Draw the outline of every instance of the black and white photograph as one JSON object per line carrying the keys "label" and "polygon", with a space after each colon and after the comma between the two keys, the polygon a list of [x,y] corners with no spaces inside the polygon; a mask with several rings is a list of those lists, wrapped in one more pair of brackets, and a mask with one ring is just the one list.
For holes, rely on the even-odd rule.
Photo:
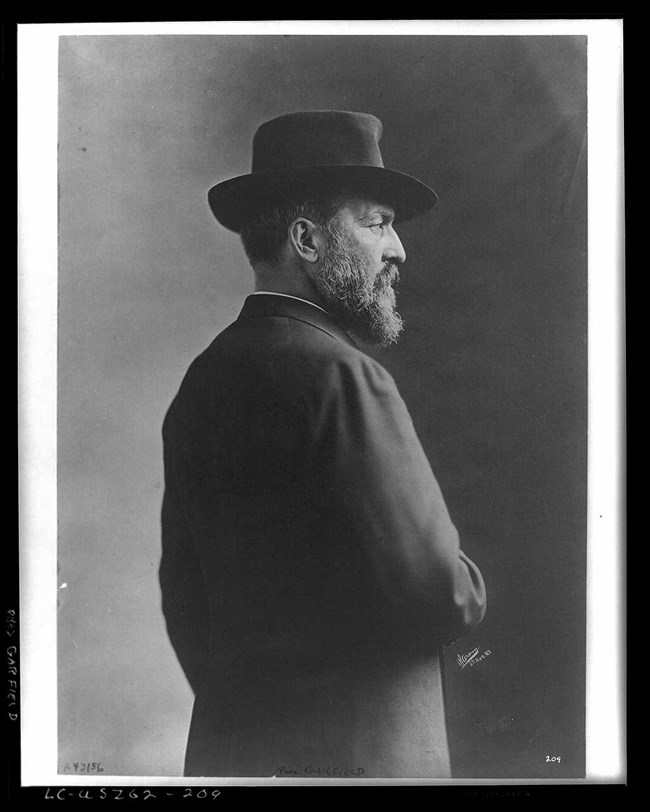
{"label": "black and white photograph", "polygon": [[[595,777],[590,758],[604,738],[619,756],[620,716],[607,737],[590,726],[593,632],[611,632],[602,647],[609,657],[618,634],[590,615],[595,587],[610,610],[622,585],[615,572],[624,544],[616,509],[616,463],[597,481],[591,467],[612,443],[594,444],[599,407],[617,396],[616,363],[614,298],[597,305],[597,290],[620,290],[623,271],[616,241],[610,253],[593,241],[621,227],[592,207],[598,110],[589,82],[601,29],[531,20],[516,24],[416,21],[239,24],[62,26],[47,40],[56,59],[47,78],[55,139],[46,138],[52,167],[41,185],[55,212],[45,275],[26,209],[19,260],[22,364],[21,634],[27,725],[49,718],[48,753],[22,759],[35,776],[43,759],[60,784],[247,784],[586,782]],[[39,181],[18,181],[24,204]],[[600,588],[602,550],[611,562]],[[615,54],[621,30],[609,20]],[[605,378],[605,401],[591,389]],[[603,710],[621,701],[608,692]]]}

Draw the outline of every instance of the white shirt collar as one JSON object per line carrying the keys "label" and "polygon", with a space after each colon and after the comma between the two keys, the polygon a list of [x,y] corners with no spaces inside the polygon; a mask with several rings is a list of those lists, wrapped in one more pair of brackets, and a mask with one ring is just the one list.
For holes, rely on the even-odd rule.
{"label": "white shirt collar", "polygon": [[265,295],[282,296],[288,298],[290,298],[307,303],[321,310],[322,312],[327,313],[327,311],[323,308],[316,304],[308,300],[288,294],[276,292],[266,291],[256,291],[249,295]]}

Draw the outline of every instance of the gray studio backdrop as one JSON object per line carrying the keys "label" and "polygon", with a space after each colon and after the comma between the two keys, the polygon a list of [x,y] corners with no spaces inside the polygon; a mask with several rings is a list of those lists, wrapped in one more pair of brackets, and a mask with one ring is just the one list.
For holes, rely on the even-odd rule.
{"label": "gray studio backdrop", "polygon": [[[73,762],[100,762],[105,774],[180,775],[192,697],[165,635],[157,579],[162,488],[161,422],[188,364],[236,315],[253,281],[237,237],[218,226],[206,205],[207,188],[221,179],[249,171],[251,136],[262,120],[299,109],[348,109],[372,112],[384,121],[383,153],[388,166],[416,175],[436,188],[442,201],[433,213],[400,228],[408,256],[398,296],[407,329],[399,346],[375,354],[397,379],[460,532],[463,546],[485,574],[489,596],[487,619],[471,636],[445,651],[448,727],[456,776],[575,778],[584,772],[586,356],[586,39],[577,37],[74,36],[60,39],[59,173],[59,585],[59,717],[59,770],[71,771]],[[457,658],[477,649],[472,664],[461,668]]]}

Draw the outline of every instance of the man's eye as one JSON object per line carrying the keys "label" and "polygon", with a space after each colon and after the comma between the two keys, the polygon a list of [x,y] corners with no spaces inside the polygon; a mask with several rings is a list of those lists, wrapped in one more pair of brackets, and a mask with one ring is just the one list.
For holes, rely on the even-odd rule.
{"label": "man's eye", "polygon": [[373,224],[370,226],[371,228],[382,229],[384,228],[386,224],[382,222]]}

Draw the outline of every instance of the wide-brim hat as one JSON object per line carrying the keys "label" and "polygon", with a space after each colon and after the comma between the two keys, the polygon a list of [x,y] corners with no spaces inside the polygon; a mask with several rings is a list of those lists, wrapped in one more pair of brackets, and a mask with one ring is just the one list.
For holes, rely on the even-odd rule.
{"label": "wide-brim hat", "polygon": [[245,220],[269,207],[289,201],[344,192],[359,193],[390,205],[395,211],[395,221],[400,222],[424,213],[437,204],[438,196],[433,189],[410,175],[384,167],[379,145],[383,127],[380,120],[371,114],[343,111],[310,111],[287,114],[264,123],[256,131],[253,141],[252,170],[250,174],[235,177],[213,186],[208,193],[209,205],[216,219],[228,229],[239,233]]}

